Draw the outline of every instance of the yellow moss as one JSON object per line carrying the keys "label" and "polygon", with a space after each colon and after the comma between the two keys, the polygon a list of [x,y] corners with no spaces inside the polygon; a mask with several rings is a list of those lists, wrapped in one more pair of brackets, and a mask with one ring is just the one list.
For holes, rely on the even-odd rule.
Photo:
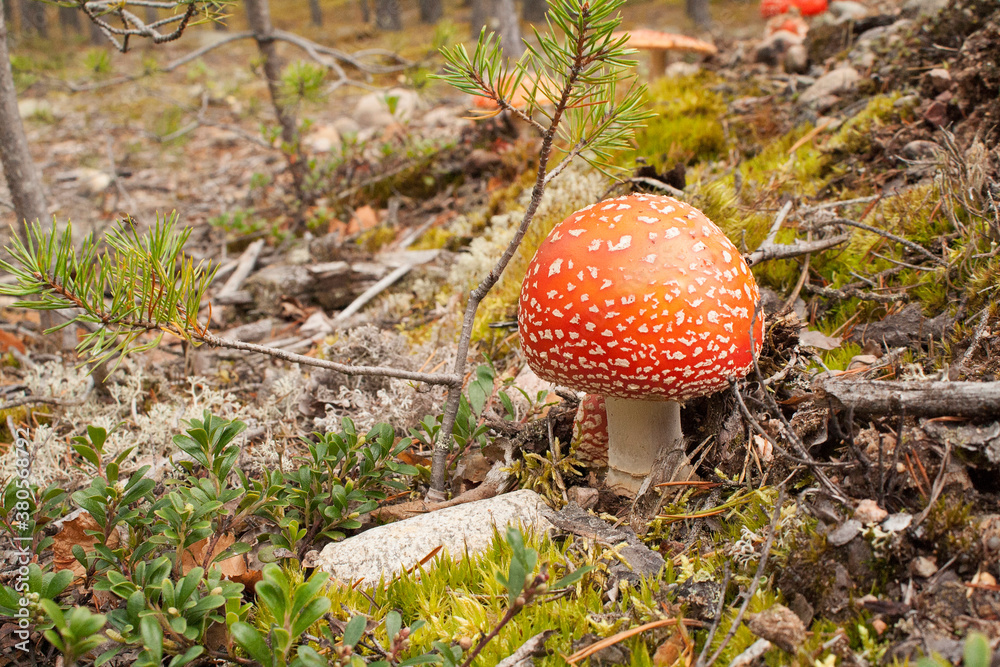
{"label": "yellow moss", "polygon": [[415,250],[432,249],[440,249],[445,247],[448,242],[454,235],[443,229],[435,227],[426,232],[414,243],[409,248]]}
{"label": "yellow moss", "polygon": [[376,252],[386,245],[395,240],[396,234],[391,228],[383,226],[377,226],[360,234],[356,241],[357,245],[372,253]]}

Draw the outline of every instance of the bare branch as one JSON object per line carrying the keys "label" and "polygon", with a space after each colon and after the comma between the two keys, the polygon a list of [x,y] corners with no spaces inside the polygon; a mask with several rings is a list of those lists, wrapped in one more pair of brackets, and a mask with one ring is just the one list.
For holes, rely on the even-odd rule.
{"label": "bare branch", "polygon": [[451,374],[413,372],[390,367],[349,365],[293,353],[281,349],[235,340],[225,339],[210,333],[191,334],[192,339],[201,340],[212,346],[249,352],[255,352],[292,363],[326,369],[349,375],[389,377],[437,385],[454,386],[461,386],[462,377]]}
{"label": "bare branch", "polygon": [[805,284],[803,289],[808,292],[829,298],[844,300],[854,298],[881,303],[890,303],[905,302],[909,301],[909,296],[905,294],[879,294],[865,291],[852,287],[845,287],[838,289],[823,287],[810,284]]}
{"label": "bare branch", "polygon": [[948,264],[945,260],[935,255],[922,246],[899,236],[873,226],[847,219],[838,217],[811,224],[810,228],[815,230],[837,224],[850,226],[865,230],[891,240],[904,246],[940,265],[947,266]]}

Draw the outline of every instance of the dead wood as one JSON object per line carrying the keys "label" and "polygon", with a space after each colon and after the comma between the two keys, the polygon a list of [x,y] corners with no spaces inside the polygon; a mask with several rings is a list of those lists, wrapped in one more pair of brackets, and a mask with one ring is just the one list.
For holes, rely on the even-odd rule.
{"label": "dead wood", "polygon": [[820,397],[829,399],[837,408],[853,410],[856,415],[883,415],[904,413],[910,416],[933,417],[939,416],[994,417],[1000,413],[1000,382],[895,381],[870,381],[838,376],[814,382],[813,389]]}

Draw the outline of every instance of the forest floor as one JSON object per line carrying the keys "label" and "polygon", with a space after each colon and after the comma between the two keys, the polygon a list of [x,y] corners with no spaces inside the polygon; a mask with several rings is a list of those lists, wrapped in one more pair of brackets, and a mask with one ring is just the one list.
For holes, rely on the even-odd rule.
{"label": "forest floor", "polygon": [[[622,557],[614,544],[565,529],[532,543],[544,559],[595,567],[575,591],[521,613],[482,654],[481,664],[494,664],[549,626],[536,663],[555,665],[591,642],[655,620],[686,618],[627,637],[589,658],[591,665],[694,663],[711,627],[721,664],[865,665],[937,656],[957,664],[973,631],[1000,643],[1000,384],[1000,149],[1000,12],[992,0],[954,0],[937,13],[929,2],[884,0],[847,23],[814,18],[804,43],[809,63],[785,73],[753,3],[715,4],[717,56],[680,58],[648,86],[647,105],[657,113],[618,160],[629,167],[616,183],[580,164],[553,181],[526,242],[480,310],[471,358],[494,383],[481,404],[472,399],[472,444],[452,457],[448,485],[455,496],[476,491],[499,460],[516,487],[536,490],[555,511],[575,501],[606,522],[629,529],[667,564],[658,577],[630,580],[612,567]],[[386,35],[360,22],[354,3],[327,6],[337,24],[315,29],[299,9],[274,13],[276,26],[342,50],[385,49],[406,59],[407,66],[374,75],[346,67],[352,80],[298,106],[319,198],[295,214],[284,155],[264,138],[274,121],[252,41],[234,41],[168,73],[142,75],[227,35],[203,26],[171,44],[120,54],[68,40],[59,51],[29,40],[13,48],[26,130],[57,222],[73,221],[74,234],[105,233],[127,212],[143,229],[172,210],[190,231],[186,252],[222,267],[209,295],[216,300],[246,253],[257,254],[253,272],[211,308],[211,327],[223,335],[324,358],[434,372],[452,365],[466,294],[501,253],[525,207],[537,162],[538,138],[503,117],[478,122],[465,118],[471,99],[428,77],[443,65],[434,47],[467,37],[463,8],[439,24]],[[683,428],[701,483],[665,488],[633,506],[602,487],[602,469],[587,466],[572,446],[577,397],[564,391],[535,398],[547,386],[525,372],[516,337],[517,296],[526,264],[549,229],[575,210],[606,196],[656,189],[659,182],[680,190],[747,254],[764,245],[844,238],[823,251],[756,264],[767,328],[759,369],[734,391],[687,403]],[[15,426],[29,429],[35,481],[74,492],[90,483],[71,441],[90,425],[109,429],[108,453],[136,447],[123,469],[151,465],[158,484],[172,475],[173,437],[205,411],[249,424],[238,465],[252,477],[283,467],[307,452],[301,438],[352,421],[362,433],[382,422],[415,439],[396,459],[417,469],[401,491],[344,533],[357,536],[419,502],[428,489],[431,434],[445,391],[395,379],[354,378],[167,338],[97,384],[68,352],[55,354],[34,313],[12,308],[7,298],[0,309],[4,440]],[[332,593],[341,621],[360,609],[376,618],[388,609],[428,621],[413,646],[481,637],[504,613],[484,572],[509,560],[500,539],[471,567],[399,584],[411,588]],[[678,3],[629,2],[623,25],[695,33]],[[405,260],[411,271],[342,322],[337,313]],[[38,558],[46,566],[94,539],[60,532],[55,523],[43,529],[57,541]],[[254,545],[240,575],[251,589],[266,528],[257,524],[234,538]],[[739,630],[726,637],[746,589],[756,589]],[[79,586],[75,599],[105,612],[109,603]],[[18,664],[10,634],[0,633],[0,659]],[[16,473],[13,447],[0,463],[0,479]],[[13,404],[22,395],[53,397],[49,405]],[[759,656],[745,653],[759,636],[772,642]],[[299,553],[322,549],[330,538],[318,537]],[[282,44],[289,62],[307,56]]]}

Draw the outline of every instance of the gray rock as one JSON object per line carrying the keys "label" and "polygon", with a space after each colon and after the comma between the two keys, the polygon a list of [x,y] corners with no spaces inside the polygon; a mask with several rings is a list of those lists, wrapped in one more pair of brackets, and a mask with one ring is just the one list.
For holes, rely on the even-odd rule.
{"label": "gray rock", "polygon": [[901,13],[904,17],[911,18],[917,18],[921,16],[931,16],[936,14],[941,10],[948,6],[949,0],[906,0],[903,5]]}
{"label": "gray rock", "polygon": [[838,23],[852,20],[856,21],[868,15],[869,11],[868,7],[858,2],[851,0],[835,0],[829,3],[828,10]]}
{"label": "gray rock", "polygon": [[944,155],[944,150],[935,142],[927,140],[914,140],[907,143],[903,148],[901,152],[901,156],[904,160],[911,161],[936,161]]}
{"label": "gray rock", "polygon": [[834,547],[839,547],[848,543],[861,533],[862,525],[858,520],[851,519],[846,521],[833,531],[827,537],[827,542]]}
{"label": "gray rock", "polygon": [[907,513],[895,513],[888,516],[881,525],[883,530],[890,533],[899,532],[906,529],[911,525],[913,517]]}
{"label": "gray rock", "polygon": [[315,565],[341,582],[351,584],[363,579],[367,586],[378,582],[381,577],[389,580],[404,570],[412,568],[440,546],[453,558],[484,551],[492,543],[495,527],[502,533],[508,525],[519,525],[536,533],[547,532],[552,529],[550,518],[553,514],[538,494],[530,490],[520,490],[493,498],[450,507],[394,523],[376,527],[340,542],[328,544],[315,558]]}
{"label": "gray rock", "polygon": [[800,74],[806,72],[808,68],[808,52],[804,45],[800,44],[796,44],[789,47],[784,56],[784,70],[788,73],[796,73]]}
{"label": "gray rock", "polygon": [[952,84],[952,77],[947,69],[939,68],[935,68],[928,71],[925,75],[928,81],[935,91],[939,93],[949,89]]}
{"label": "gray rock", "polygon": [[414,91],[402,88],[393,88],[385,92],[374,92],[364,96],[358,100],[354,112],[354,119],[361,127],[383,127],[393,123],[410,120],[421,106],[418,94]]}
{"label": "gray rock", "polygon": [[843,66],[829,72],[821,77],[799,96],[799,103],[806,105],[814,105],[826,98],[855,91],[861,77],[855,69],[849,66]]}
{"label": "gray rock", "polygon": [[920,97],[915,94],[907,94],[909,95],[904,95],[897,99],[893,103],[893,107],[899,109],[916,107],[920,102]]}
{"label": "gray rock", "polygon": [[[629,567],[620,572],[615,573],[617,568],[623,568],[620,564],[611,567],[609,571],[620,579],[628,579],[637,584],[641,577],[657,576],[665,563],[664,557],[645,546],[632,530],[624,526],[615,527],[595,516],[590,514],[575,503],[571,502],[552,517],[552,524],[557,528],[588,539],[592,539],[602,543],[615,545],[624,542],[628,543],[617,552]],[[627,576],[629,568],[632,576]]]}

